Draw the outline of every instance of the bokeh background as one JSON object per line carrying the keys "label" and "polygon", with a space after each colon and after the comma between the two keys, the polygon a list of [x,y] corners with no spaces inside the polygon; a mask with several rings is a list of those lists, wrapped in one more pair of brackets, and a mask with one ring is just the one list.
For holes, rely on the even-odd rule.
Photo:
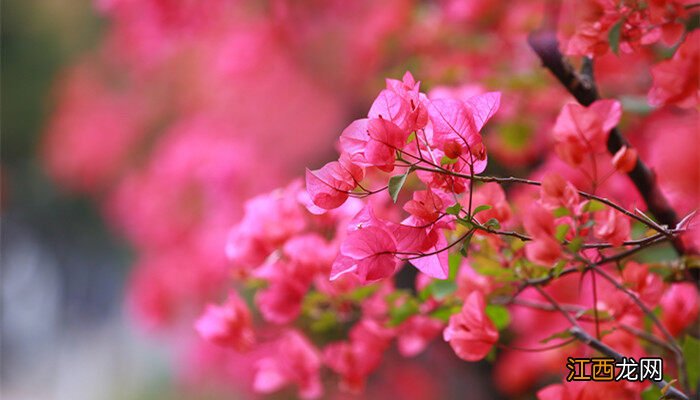
{"label": "bokeh background", "polygon": [[[547,169],[566,170],[552,154],[551,128],[568,95],[542,69],[526,43],[525,36],[558,14],[554,0],[345,1],[230,0],[5,0],[2,5],[1,232],[2,304],[0,397],[10,399],[50,399],[249,398],[250,392],[235,390],[237,373],[249,367],[244,360],[232,361],[202,344],[191,325],[206,303],[220,301],[229,281],[224,249],[229,230],[241,215],[246,198],[282,185],[338,156],[333,144],[347,123],[364,115],[387,77],[400,78],[408,69],[423,82],[421,88],[464,96],[489,90],[503,91],[502,107],[485,131],[490,173],[539,176]],[[474,398],[497,398],[490,363],[461,363],[444,343],[436,343],[424,354],[407,362],[391,353],[371,381],[367,397],[436,398],[461,396],[467,389]],[[648,117],[631,139],[646,157],[658,133],[674,123],[678,147],[698,148],[691,131],[695,120],[663,110],[653,113],[645,98],[652,80],[648,66],[666,51],[644,51],[596,58],[596,76],[605,96],[619,97],[628,113]],[[656,163],[668,165],[660,180],[682,179],[678,201],[697,200],[697,175],[674,173],[688,166],[688,157],[674,161],[675,154]],[[518,392],[538,379],[537,372],[524,367],[496,370],[500,390]],[[615,174],[600,188],[608,195],[638,204],[636,194],[622,175]],[[587,189],[579,171],[569,169],[566,178]],[[295,397],[292,390],[278,397]]]}
{"label": "bokeh background", "polygon": [[53,105],[51,91],[59,72],[81,54],[99,43],[105,24],[90,1],[42,0],[9,0],[2,3],[2,218],[1,246],[2,270],[2,316],[0,350],[2,355],[0,397],[11,399],[148,398],[150,392],[165,394],[171,378],[168,354],[156,340],[149,340],[138,330],[132,329],[123,310],[123,297],[125,281],[132,256],[128,246],[108,230],[95,206],[87,199],[61,189],[50,180],[38,159],[37,147]]}

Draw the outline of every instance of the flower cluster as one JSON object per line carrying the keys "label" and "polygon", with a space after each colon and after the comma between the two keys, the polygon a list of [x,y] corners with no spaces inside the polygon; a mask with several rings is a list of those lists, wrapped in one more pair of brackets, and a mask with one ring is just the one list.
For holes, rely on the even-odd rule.
{"label": "flower cluster", "polygon": [[688,2],[681,0],[628,1],[624,0],[587,0],[583,1],[564,1],[561,12],[560,31],[565,52],[570,55],[578,55],[599,56],[604,54],[612,47],[614,51],[620,50],[628,53],[636,50],[642,45],[648,45],[660,41],[669,46],[676,44],[685,32],[685,22],[688,17],[688,12],[685,7]]}
{"label": "flower cluster", "polygon": [[[244,218],[231,232],[227,249],[240,290],[250,294],[263,321],[254,328],[245,303],[234,293],[221,306],[209,305],[196,326],[203,338],[235,349],[270,345],[264,342],[252,345],[253,329],[265,338],[270,329],[284,331],[273,339],[283,356],[260,355],[257,359],[254,389],[263,393],[295,383],[302,398],[321,396],[320,371],[323,365],[339,376],[341,390],[361,391],[394,339],[402,356],[418,355],[430,342],[441,337],[461,360],[478,361],[494,353],[504,328],[518,333],[514,342],[504,345],[496,372],[505,382],[503,390],[514,393],[529,387],[539,373],[557,374],[568,356],[588,353],[585,343],[576,345],[569,338],[571,324],[626,355],[638,357],[650,354],[638,339],[656,335],[672,341],[698,317],[700,299],[690,284],[668,284],[646,264],[625,260],[626,255],[637,252],[676,233],[661,228],[641,212],[636,214],[604,198],[582,191],[555,172],[548,172],[541,181],[483,176],[487,161],[481,131],[499,107],[499,93],[478,94],[464,99],[423,94],[410,72],[401,81],[390,79],[371,105],[367,118],[354,121],[342,132],[338,145],[340,157],[317,170],[306,170],[306,190],[297,182],[287,188],[248,200]],[[580,166],[586,154],[594,159],[603,154],[609,132],[621,119],[620,103],[606,100],[588,106],[565,105],[553,129],[556,151],[569,166]],[[502,183],[509,181],[538,188],[520,218],[515,217]],[[645,388],[642,384],[597,387],[594,393],[634,398]],[[627,172],[637,159],[623,152],[614,156],[609,166],[611,174]],[[521,349],[535,350],[541,341],[559,340],[557,345],[540,350],[552,352],[550,357],[524,360]],[[345,340],[322,342],[320,350],[296,328],[302,326],[309,335],[341,333]],[[395,286],[409,264],[418,271],[410,291]],[[589,389],[566,385],[543,389],[539,396],[544,399],[556,393]],[[661,304],[661,318],[645,329],[645,320],[656,304]],[[688,302],[682,313],[674,305],[681,295]],[[522,371],[522,362],[538,365],[537,369]],[[640,238],[633,234],[633,226],[647,230]],[[576,286],[593,287],[588,291],[571,290]]]}
{"label": "flower cluster", "polygon": [[[126,299],[141,321],[178,339],[173,347],[188,352],[184,372],[224,375],[222,381],[260,393],[295,390],[300,398],[333,397],[335,389],[383,397],[403,391],[398,387],[376,391],[370,378],[389,364],[393,374],[440,386],[435,374],[421,380],[401,361],[392,365],[392,357],[431,357],[435,368],[485,359],[493,361],[497,389],[508,395],[538,394],[539,398],[633,398],[662,395],[640,382],[542,384],[560,378],[568,356],[591,357],[604,347],[626,357],[663,356],[666,376],[679,379],[664,390],[692,390],[694,338],[687,332],[698,316],[700,299],[689,277],[700,242],[695,213],[700,200],[698,106],[699,37],[694,21],[698,4],[678,0],[492,1],[305,2],[100,0],[97,7],[110,22],[102,47],[62,75],[40,154],[51,177],[63,187],[92,196],[109,222],[137,250]],[[584,65],[563,88],[553,83],[528,45],[526,35],[557,20],[561,51]],[[336,139],[337,158],[284,187],[270,191],[322,157]],[[407,65],[424,79],[421,84],[408,71],[376,94],[376,78],[405,70]],[[574,102],[567,92],[593,91],[595,102]],[[431,385],[419,392],[439,398]],[[672,211],[659,219],[658,208]]]}
{"label": "flower cluster", "polygon": [[690,10],[699,6],[691,2],[680,0],[628,1],[605,0],[563,1],[559,29],[559,36],[565,54],[575,56],[601,57],[611,49],[616,53],[642,53],[641,47],[661,42],[667,46],[677,46],[672,59],[659,62],[651,68],[654,82],[648,94],[650,104],[657,106],[669,104],[674,104],[683,107],[695,107],[698,103],[698,75],[699,39],[697,31],[687,31],[692,21]]}

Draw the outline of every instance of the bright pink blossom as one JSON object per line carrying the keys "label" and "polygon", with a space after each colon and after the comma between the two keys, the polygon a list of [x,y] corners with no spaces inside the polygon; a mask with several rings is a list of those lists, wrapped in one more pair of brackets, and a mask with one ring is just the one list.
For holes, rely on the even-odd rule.
{"label": "bright pink blossom", "polygon": [[625,241],[629,239],[630,233],[630,222],[628,217],[623,215],[617,211],[612,209],[607,210],[596,213],[595,218],[596,224],[594,228],[594,232],[595,236],[616,246],[620,246]]}
{"label": "bright pink blossom", "polygon": [[399,352],[405,357],[411,357],[417,355],[423,351],[434,338],[438,336],[441,331],[444,327],[444,323],[439,320],[423,315],[416,315],[406,320],[398,329],[398,336],[397,341]]}
{"label": "bright pink blossom", "polygon": [[622,274],[622,280],[625,286],[637,293],[641,300],[653,308],[659,303],[664,292],[665,287],[661,276],[649,270],[648,266],[631,261],[626,264]]}
{"label": "bright pink blossom", "polygon": [[367,376],[379,366],[384,352],[387,348],[393,335],[391,331],[379,326],[376,322],[369,320],[362,320],[351,329],[349,341],[330,343],[324,350],[324,358],[327,365],[342,377],[341,388],[356,393],[361,391],[364,387]]}
{"label": "bright pink blossom", "polygon": [[477,361],[483,359],[489,352],[498,339],[499,335],[493,323],[485,312],[485,305],[483,295],[479,292],[475,291],[466,299],[461,312],[453,315],[450,319],[448,327],[444,329],[443,336],[444,340],[450,343],[457,356],[466,361]]}
{"label": "bright pink blossom", "polygon": [[271,355],[258,361],[255,366],[255,376],[253,384],[255,391],[262,393],[272,393],[290,384],[295,384],[298,388],[299,397],[303,399],[312,399],[320,397],[323,393],[323,389],[320,378],[321,357],[317,349],[300,333],[294,330],[288,330],[274,343],[274,349]]}
{"label": "bright pink blossom", "polygon": [[408,132],[402,129],[392,122],[381,118],[371,118],[367,124],[367,133],[370,139],[367,143],[364,153],[367,161],[378,168],[388,172],[393,170],[394,164],[396,157],[396,151],[402,149],[408,137]]}
{"label": "bright pink blossom", "polygon": [[555,231],[555,226],[554,217],[552,213],[537,203],[533,203],[524,216],[524,226],[526,231],[532,236],[533,240],[525,244],[525,250],[527,257],[531,260],[544,265],[552,265],[558,258],[561,254],[561,246],[554,237]]}
{"label": "bright pink blossom", "polygon": [[428,123],[428,116],[424,101],[427,100],[419,91],[420,83],[415,81],[410,72],[406,72],[402,81],[391,79],[387,79],[387,89],[383,90],[377,97],[372,105],[368,114],[369,118],[381,118],[389,120],[405,131],[410,132],[423,128]]}
{"label": "bright pink blossom", "polygon": [[416,82],[411,73],[407,71],[404,75],[401,81],[393,79],[386,79],[387,87],[399,95],[408,105],[408,110],[402,121],[398,121],[397,124],[408,132],[416,131],[423,128],[427,125],[429,119],[426,105],[427,99],[424,94],[419,92],[420,82]]}
{"label": "bright pink blossom", "polygon": [[616,170],[623,173],[627,173],[633,170],[636,165],[638,159],[638,155],[636,149],[624,146],[617,151],[613,157],[612,162]]}
{"label": "bright pink blossom", "polygon": [[493,277],[479,274],[474,270],[466,259],[462,261],[456,280],[457,286],[456,295],[464,301],[472,292],[477,291],[481,292],[485,296],[489,295],[496,287]]}
{"label": "bright pink blossom", "polygon": [[548,173],[543,177],[540,193],[540,202],[546,207],[553,210],[561,207],[565,207],[571,210],[575,209],[579,205],[580,199],[579,193],[575,186],[565,180],[558,173]]}
{"label": "bright pink blossom", "polygon": [[554,217],[553,217],[552,213],[540,205],[535,203],[527,211],[524,216],[523,223],[526,231],[535,238],[550,237],[554,235],[555,231]]}
{"label": "bright pink blossom", "polygon": [[354,272],[359,275],[362,281],[369,282],[385,278],[393,274],[397,264],[393,254],[397,251],[396,238],[387,230],[378,226],[369,226],[350,232],[341,245],[341,255],[333,265],[333,269],[331,273],[331,279],[334,279],[345,273]]}
{"label": "bright pink blossom", "polygon": [[564,106],[556,121],[553,132],[556,143],[555,149],[560,158],[573,166],[578,166],[586,155],[605,152],[607,140],[610,130],[616,126],[620,119],[622,111],[621,104],[614,100],[599,100],[587,107],[574,103],[570,103]]}
{"label": "bright pink blossom", "polygon": [[496,112],[500,104],[500,93],[488,93],[471,98],[465,102],[453,99],[437,99],[432,101],[429,113],[433,128],[433,139],[438,148],[442,149],[448,157],[455,159],[462,158],[476,174],[483,172],[487,164],[485,149],[479,132],[484,125]]}
{"label": "bright pink blossom", "polygon": [[687,35],[684,41],[670,60],[660,62],[652,68],[654,83],[648,94],[649,103],[656,106],[674,104],[683,107],[690,108],[698,104],[700,100],[700,31],[694,30]]}
{"label": "bright pink blossom", "polygon": [[696,321],[700,312],[700,297],[694,284],[690,283],[677,283],[671,285],[663,295],[659,303],[662,309],[661,321],[672,335],[678,335],[686,328]]}
{"label": "bright pink blossom", "polygon": [[509,220],[511,215],[511,211],[509,203],[507,202],[506,195],[501,185],[495,182],[489,182],[478,187],[473,196],[473,207],[475,208],[482,205],[487,205],[492,208],[478,213],[475,217],[484,224],[491,219],[497,219],[501,224]]}
{"label": "bright pink blossom", "polygon": [[268,287],[259,291],[256,295],[256,304],[265,320],[277,324],[286,324],[291,322],[299,316],[303,299],[308,289],[308,284],[294,279],[286,279],[281,276],[272,281]]}
{"label": "bright pink blossom", "polygon": [[427,190],[419,191],[415,191],[413,194],[413,199],[405,203],[403,209],[424,223],[431,223],[437,220],[446,207],[445,203],[442,196],[428,188]]}
{"label": "bright pink blossom", "polygon": [[607,33],[620,17],[614,0],[568,0],[562,3],[561,14],[558,26],[558,37],[562,45],[563,52],[568,55],[602,56],[609,50]]}
{"label": "bright pink blossom", "polygon": [[205,311],[195,323],[195,328],[202,338],[223,346],[230,346],[238,350],[243,350],[248,348],[254,341],[254,336],[250,312],[244,302],[235,292],[231,292],[225,303],[221,305],[215,305],[211,304],[207,305]]}
{"label": "bright pink blossom", "polygon": [[347,199],[350,193],[363,178],[364,172],[361,167],[357,166],[342,156],[340,161],[334,161],[324,165],[321,169],[313,171],[306,169],[306,187],[314,204],[325,209],[331,209],[336,208],[343,204]]}

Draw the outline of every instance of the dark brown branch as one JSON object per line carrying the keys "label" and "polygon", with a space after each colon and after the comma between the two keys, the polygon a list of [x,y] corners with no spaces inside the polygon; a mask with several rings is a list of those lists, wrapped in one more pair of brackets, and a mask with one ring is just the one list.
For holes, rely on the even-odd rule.
{"label": "dark brown branch", "polygon": [[[533,32],[528,38],[529,44],[541,60],[543,64],[564,86],[575,98],[580,104],[587,106],[600,98],[595,82],[590,76],[578,74],[560,51],[555,33],[550,31]],[[655,175],[643,161],[638,158],[635,167],[628,175],[645,201],[650,212],[662,225],[666,225],[671,228],[675,228],[678,223],[678,217],[657,185]],[[616,127],[609,134],[607,145],[608,151],[613,155],[624,146],[629,146],[629,144]],[[685,251],[679,241],[673,244],[681,254]]]}

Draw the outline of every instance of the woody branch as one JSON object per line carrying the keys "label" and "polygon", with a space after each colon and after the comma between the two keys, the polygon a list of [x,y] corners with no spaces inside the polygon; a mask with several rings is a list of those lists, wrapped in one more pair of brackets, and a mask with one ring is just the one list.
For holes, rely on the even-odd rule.
{"label": "woody branch", "polygon": [[[544,67],[548,69],[562,84],[566,89],[581,105],[588,106],[600,98],[593,76],[589,73],[583,74],[578,74],[561,52],[554,32],[547,30],[533,32],[528,38],[528,43],[542,61]],[[670,227],[676,227],[679,221],[676,213],[670,205],[657,184],[655,176],[648,166],[638,157],[634,168],[628,175],[646,203],[649,211],[661,224]],[[608,136],[607,149],[613,155],[624,146],[630,145],[618,129],[614,128]],[[680,255],[685,254],[687,250],[678,239],[677,240],[672,243]]]}

